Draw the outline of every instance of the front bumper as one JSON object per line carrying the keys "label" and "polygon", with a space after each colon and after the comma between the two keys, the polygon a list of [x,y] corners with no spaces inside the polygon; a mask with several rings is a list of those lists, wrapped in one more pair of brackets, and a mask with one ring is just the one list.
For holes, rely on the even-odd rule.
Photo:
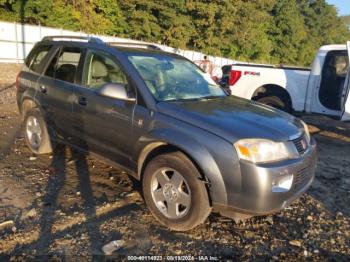
{"label": "front bumper", "polygon": [[[314,179],[317,155],[316,148],[316,143],[313,138],[308,149],[301,158],[270,164],[255,164],[245,161],[240,161],[241,173],[241,188],[240,192],[231,192],[227,189],[228,194],[227,205],[214,204],[214,211],[220,212],[223,215],[235,218],[236,213],[248,216],[253,216],[262,215],[278,211],[286,207],[303,194],[309,187]],[[291,188],[286,192],[272,192],[273,184],[290,175],[293,175],[293,183]]]}

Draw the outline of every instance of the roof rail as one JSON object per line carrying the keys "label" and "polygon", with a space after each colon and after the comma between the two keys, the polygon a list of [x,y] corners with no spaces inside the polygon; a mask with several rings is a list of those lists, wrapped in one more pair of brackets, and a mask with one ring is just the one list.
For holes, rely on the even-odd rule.
{"label": "roof rail", "polygon": [[160,47],[154,44],[142,43],[123,42],[109,42],[106,44],[112,45],[110,46],[132,47],[141,48],[157,50],[163,50]]}
{"label": "roof rail", "polygon": [[79,36],[61,35],[55,35],[53,36],[46,36],[41,40],[44,41],[55,41],[56,39],[59,40],[74,41],[74,40],[78,41],[80,40],[84,40],[90,43],[95,43],[104,44],[105,42],[99,38],[98,37],[84,36]]}

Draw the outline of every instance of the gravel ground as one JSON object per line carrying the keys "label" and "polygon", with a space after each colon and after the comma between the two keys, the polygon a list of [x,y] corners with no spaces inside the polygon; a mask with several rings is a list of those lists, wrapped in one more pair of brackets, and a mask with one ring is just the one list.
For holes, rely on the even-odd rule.
{"label": "gravel ground", "polygon": [[[2,64],[0,68],[0,260],[22,261],[39,260],[65,261],[76,260],[100,260],[127,259],[127,255],[142,256],[147,255],[162,256],[163,260],[172,258],[167,256],[211,256],[223,260],[270,260],[297,261],[304,260],[325,261],[350,261],[350,123],[342,123],[325,117],[315,116],[304,116],[318,142],[319,158],[315,181],[310,189],[297,201],[282,211],[273,215],[253,218],[244,222],[236,223],[227,218],[212,214],[204,224],[186,233],[172,232],[161,226],[155,221],[142,200],[139,183],[130,178],[126,173],[104,164],[88,156],[82,155],[69,148],[61,146],[51,155],[37,157],[31,154],[26,146],[19,127],[20,123],[15,101],[15,90],[13,83],[19,66]],[[112,256],[104,257],[102,247],[111,241],[120,239],[126,241],[122,248],[114,252]]]}

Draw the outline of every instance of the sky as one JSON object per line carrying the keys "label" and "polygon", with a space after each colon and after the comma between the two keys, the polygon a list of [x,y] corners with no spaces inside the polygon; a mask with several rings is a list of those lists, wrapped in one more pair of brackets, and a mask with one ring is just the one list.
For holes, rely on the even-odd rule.
{"label": "sky", "polygon": [[338,10],[339,15],[350,15],[350,0],[327,0],[328,3],[336,6]]}

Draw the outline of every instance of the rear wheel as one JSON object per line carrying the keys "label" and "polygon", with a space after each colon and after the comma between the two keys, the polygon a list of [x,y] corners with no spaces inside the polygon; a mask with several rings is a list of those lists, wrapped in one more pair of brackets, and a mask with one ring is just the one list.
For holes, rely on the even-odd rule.
{"label": "rear wheel", "polygon": [[204,222],[210,213],[211,209],[206,188],[204,184],[200,179],[200,174],[197,169],[189,159],[182,152],[174,152],[160,155],[149,162],[145,170],[142,183],[144,197],[147,205],[151,212],[158,220],[162,224],[173,230],[180,231],[184,231],[189,230]]}
{"label": "rear wheel", "polygon": [[53,152],[52,142],[49,135],[46,124],[38,108],[32,108],[27,111],[24,120],[24,130],[25,140],[27,145],[33,153],[38,154],[44,154]]}
{"label": "rear wheel", "polygon": [[279,97],[280,96],[270,95],[272,96],[267,96],[261,97],[256,99],[256,101],[261,103],[289,113],[291,112],[291,105],[286,100]]}

